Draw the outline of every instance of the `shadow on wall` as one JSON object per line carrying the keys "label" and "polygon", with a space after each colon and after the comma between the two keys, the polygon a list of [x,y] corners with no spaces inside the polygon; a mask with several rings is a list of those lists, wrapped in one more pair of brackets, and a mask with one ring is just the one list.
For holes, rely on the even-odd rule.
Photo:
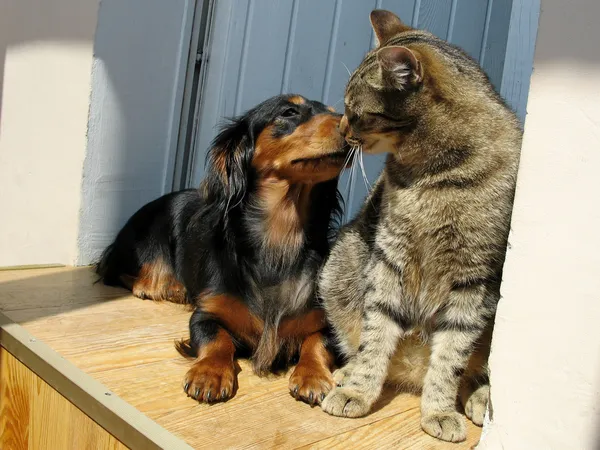
{"label": "shadow on wall", "polygon": [[102,0],[98,14],[98,25],[95,37],[87,153],[84,165],[78,241],[79,254],[77,263],[86,265],[97,260],[101,251],[113,240],[118,230],[134,212],[144,204],[171,190],[185,78],[195,1],[187,0],[127,0]]}

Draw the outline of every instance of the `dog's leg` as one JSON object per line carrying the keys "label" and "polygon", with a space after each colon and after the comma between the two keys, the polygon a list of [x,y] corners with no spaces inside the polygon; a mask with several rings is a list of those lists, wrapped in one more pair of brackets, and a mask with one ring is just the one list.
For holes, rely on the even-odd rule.
{"label": "dog's leg", "polygon": [[297,399],[308,403],[312,405],[319,404],[322,400],[333,387],[334,383],[332,375],[332,371],[334,360],[333,354],[327,347],[327,337],[320,331],[312,334],[305,338],[301,347],[299,361],[289,380],[289,387],[291,395]]}
{"label": "dog's leg", "polygon": [[186,292],[185,287],[174,277],[172,269],[170,265],[164,262],[163,258],[157,258],[154,262],[144,264],[136,278],[128,275],[124,275],[120,278],[122,282],[127,288],[131,289],[134,296],[143,299],[148,299],[158,301],[168,301],[176,303],[186,303]]}
{"label": "dog's leg", "polygon": [[196,359],[193,365],[184,378],[184,391],[191,397],[200,402],[210,402],[225,401],[233,396],[237,388],[237,375],[234,357],[236,348],[231,335],[215,321],[208,317],[198,308],[193,314],[190,320],[190,344],[187,350],[196,349]]}

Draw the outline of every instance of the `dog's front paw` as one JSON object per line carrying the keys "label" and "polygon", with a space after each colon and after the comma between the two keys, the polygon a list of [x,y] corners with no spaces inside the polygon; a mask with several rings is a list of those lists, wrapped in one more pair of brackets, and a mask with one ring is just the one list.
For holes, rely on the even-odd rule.
{"label": "dog's front paw", "polygon": [[360,417],[366,415],[370,410],[372,403],[365,395],[353,389],[342,387],[335,387],[325,398],[321,404],[322,409],[331,415],[343,417]]}
{"label": "dog's front paw", "polygon": [[432,436],[445,441],[454,442],[460,442],[466,440],[466,425],[464,417],[457,412],[449,412],[445,413],[436,413],[423,416],[421,420],[421,428],[427,433]]}
{"label": "dog's front paw", "polygon": [[200,402],[204,402],[211,403],[226,400],[234,396],[237,383],[237,377],[234,362],[216,358],[205,358],[195,363],[187,373],[184,379],[184,390],[187,395]]}
{"label": "dog's front paw", "polygon": [[298,400],[303,401],[311,405],[320,404],[329,391],[333,388],[334,384],[331,374],[326,368],[315,366],[310,366],[299,364],[294,370],[289,380],[289,387],[291,395]]}
{"label": "dog's front paw", "polygon": [[481,426],[482,427],[487,408],[489,396],[489,385],[484,385],[476,389],[469,397],[464,407],[466,416],[476,425]]}

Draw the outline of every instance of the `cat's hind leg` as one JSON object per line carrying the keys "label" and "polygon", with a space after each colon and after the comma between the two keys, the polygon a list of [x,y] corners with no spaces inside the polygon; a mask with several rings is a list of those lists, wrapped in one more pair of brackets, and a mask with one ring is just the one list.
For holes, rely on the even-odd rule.
{"label": "cat's hind leg", "polygon": [[475,349],[470,359],[466,373],[462,382],[459,395],[466,415],[475,425],[482,426],[488,406],[490,391],[488,364],[488,359],[490,350],[493,325],[493,321],[490,321],[485,331],[475,345]]}
{"label": "cat's hind leg", "polygon": [[[475,425],[482,426],[488,406],[490,391],[490,387],[487,378],[486,381],[473,388],[463,404],[464,406],[465,414]],[[472,380],[473,383],[480,383],[476,380]]]}
{"label": "cat's hind leg", "polygon": [[[421,427],[429,434],[442,440],[456,442],[466,440],[466,425],[464,417],[456,410],[456,403],[459,391],[459,387],[468,366],[475,344],[482,335],[490,318],[495,310],[495,299],[490,295],[484,283],[476,285],[469,285],[452,291],[443,312],[437,319],[432,339],[432,352],[429,367],[425,377],[421,402]],[[477,391],[477,396],[470,399],[469,409],[480,416],[482,406],[480,401],[485,394],[485,389]]]}

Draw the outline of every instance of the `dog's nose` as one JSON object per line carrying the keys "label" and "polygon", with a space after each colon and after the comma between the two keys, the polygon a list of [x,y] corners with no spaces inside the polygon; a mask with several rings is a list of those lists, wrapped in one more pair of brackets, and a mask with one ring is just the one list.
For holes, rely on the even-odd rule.
{"label": "dog's nose", "polygon": [[346,137],[348,130],[348,120],[346,115],[343,115],[339,125],[339,130],[343,137]]}

